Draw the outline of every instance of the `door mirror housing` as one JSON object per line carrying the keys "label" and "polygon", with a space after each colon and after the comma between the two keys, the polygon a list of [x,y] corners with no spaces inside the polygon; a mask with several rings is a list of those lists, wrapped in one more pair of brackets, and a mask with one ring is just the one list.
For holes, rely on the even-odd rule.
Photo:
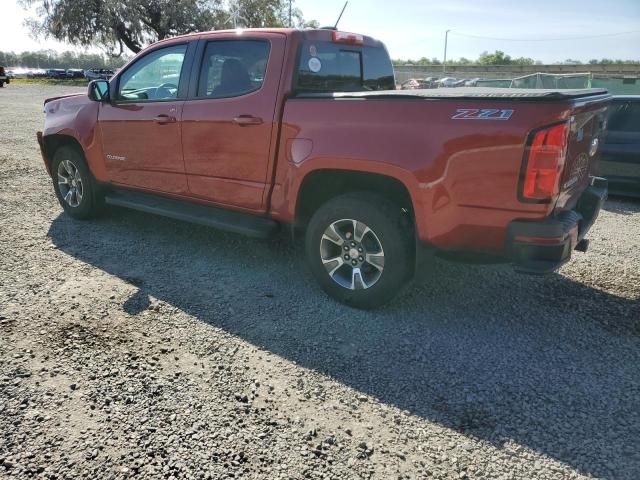
{"label": "door mirror housing", "polygon": [[91,81],[88,86],[88,96],[91,100],[99,102],[105,102],[109,101],[109,82],[105,80],[100,79]]}

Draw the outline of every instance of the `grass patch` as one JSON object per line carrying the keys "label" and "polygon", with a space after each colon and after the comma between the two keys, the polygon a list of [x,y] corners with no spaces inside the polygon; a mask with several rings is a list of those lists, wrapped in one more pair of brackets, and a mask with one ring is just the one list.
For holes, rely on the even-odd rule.
{"label": "grass patch", "polygon": [[89,84],[87,79],[60,79],[38,78],[36,79],[20,78],[17,79],[12,79],[10,84],[18,84],[41,85],[52,85],[81,86],[85,87]]}

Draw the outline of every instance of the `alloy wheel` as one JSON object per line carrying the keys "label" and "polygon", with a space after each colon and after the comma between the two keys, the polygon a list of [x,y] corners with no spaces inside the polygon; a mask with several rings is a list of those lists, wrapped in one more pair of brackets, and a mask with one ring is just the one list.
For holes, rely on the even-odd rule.
{"label": "alloy wheel", "polygon": [[334,282],[345,288],[352,290],[362,290],[370,288],[380,280],[385,266],[385,256],[382,244],[373,230],[362,222],[354,219],[341,219],[330,224],[322,235],[320,243],[320,256],[325,269]]}
{"label": "alloy wheel", "polygon": [[58,179],[58,183],[60,194],[65,202],[71,207],[77,207],[81,204],[84,192],[82,176],[80,172],[75,164],[69,160],[64,160],[59,163],[57,171]]}

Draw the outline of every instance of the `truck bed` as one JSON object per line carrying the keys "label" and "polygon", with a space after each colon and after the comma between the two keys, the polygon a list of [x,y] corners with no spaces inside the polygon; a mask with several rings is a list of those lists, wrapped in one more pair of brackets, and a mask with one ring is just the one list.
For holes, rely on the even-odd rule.
{"label": "truck bed", "polygon": [[461,87],[457,88],[446,88],[411,90],[394,90],[324,93],[305,93],[297,95],[296,98],[361,98],[368,99],[391,98],[416,99],[470,99],[500,99],[512,101],[565,101],[609,94],[607,90],[594,88],[588,89],[524,89],[480,87]]}

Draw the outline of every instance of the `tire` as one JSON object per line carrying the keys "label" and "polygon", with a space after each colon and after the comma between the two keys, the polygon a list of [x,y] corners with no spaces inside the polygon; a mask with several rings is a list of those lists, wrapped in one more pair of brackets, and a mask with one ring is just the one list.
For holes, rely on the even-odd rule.
{"label": "tire", "polygon": [[54,188],[58,200],[65,212],[74,218],[81,220],[89,219],[98,215],[102,210],[104,200],[81,152],[78,148],[71,146],[62,146],[55,151],[51,165],[51,169]]}
{"label": "tire", "polygon": [[387,303],[396,296],[413,275],[413,264],[415,257],[415,243],[412,223],[400,207],[378,195],[367,193],[354,193],[335,197],[319,208],[312,217],[307,227],[305,240],[306,258],[313,275],[324,291],[330,296],[340,302],[353,307],[365,309],[377,308]]}

